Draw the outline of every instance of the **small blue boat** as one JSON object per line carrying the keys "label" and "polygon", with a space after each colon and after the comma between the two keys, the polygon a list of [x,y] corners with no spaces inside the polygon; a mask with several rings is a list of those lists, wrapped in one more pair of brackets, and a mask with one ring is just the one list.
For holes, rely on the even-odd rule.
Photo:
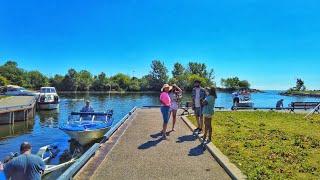
{"label": "small blue boat", "polygon": [[113,122],[113,110],[109,110],[106,112],[72,112],[68,119],[67,123],[59,127],[59,128],[67,134],[73,139],[77,141],[82,145],[86,145],[98,139],[102,138],[111,127]]}

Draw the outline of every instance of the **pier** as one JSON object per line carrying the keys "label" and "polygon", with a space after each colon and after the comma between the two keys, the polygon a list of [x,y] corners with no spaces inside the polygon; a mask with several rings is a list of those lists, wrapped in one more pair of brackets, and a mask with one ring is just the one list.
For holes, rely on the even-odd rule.
{"label": "pier", "polygon": [[[168,133],[168,140],[162,140],[160,131],[162,128],[162,117],[159,108],[142,108],[135,111],[127,119],[105,142],[100,144],[93,156],[71,177],[66,173],[59,179],[68,179],[72,178],[80,180],[85,179],[231,179],[227,173],[201,144],[196,135],[195,137],[186,124],[177,116],[176,131]],[[171,129],[171,120],[168,126],[168,131]],[[69,168],[67,171],[72,172],[76,172]]]}
{"label": "pier", "polygon": [[5,124],[13,124],[18,121],[25,121],[29,119],[34,117],[36,109],[36,97],[34,96],[10,96],[12,97],[8,97],[0,99],[0,125]]}

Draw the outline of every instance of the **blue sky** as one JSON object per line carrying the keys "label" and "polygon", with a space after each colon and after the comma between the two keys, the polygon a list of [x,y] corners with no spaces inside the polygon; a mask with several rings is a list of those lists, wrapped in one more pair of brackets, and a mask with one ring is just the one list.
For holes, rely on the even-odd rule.
{"label": "blue sky", "polygon": [[293,86],[297,77],[303,78],[308,89],[320,89],[319,69],[320,65],[320,1],[314,0],[284,0],[280,1],[272,0],[211,0],[195,1],[187,0],[176,1],[170,0],[103,0],[91,1],[69,0],[44,0],[40,1],[30,0],[26,1],[5,0],[0,2],[0,65],[10,59],[17,61],[20,66],[28,70],[36,69],[48,75],[65,74],[70,67],[77,70],[86,69],[96,74],[102,71],[109,75],[121,72],[131,75],[134,70],[137,77],[148,73],[151,61],[157,59],[163,60],[171,71],[174,62],[178,61],[184,64],[193,61],[206,63],[208,67],[214,68],[217,82],[222,78],[234,76],[249,80],[255,88],[268,89],[286,89]]}

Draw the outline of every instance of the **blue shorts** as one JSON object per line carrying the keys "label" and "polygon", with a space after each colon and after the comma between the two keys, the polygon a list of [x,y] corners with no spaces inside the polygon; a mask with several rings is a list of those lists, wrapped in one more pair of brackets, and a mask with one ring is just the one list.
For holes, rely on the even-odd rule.
{"label": "blue shorts", "polygon": [[194,112],[195,116],[199,117],[203,115],[203,108],[201,107],[195,107]]}
{"label": "blue shorts", "polygon": [[167,124],[169,122],[170,114],[170,107],[168,106],[161,106],[161,111],[163,118],[164,123]]}

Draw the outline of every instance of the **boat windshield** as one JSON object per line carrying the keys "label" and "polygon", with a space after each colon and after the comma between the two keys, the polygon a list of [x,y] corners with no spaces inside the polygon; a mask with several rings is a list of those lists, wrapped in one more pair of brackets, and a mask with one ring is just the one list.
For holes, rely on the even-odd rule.
{"label": "boat windshield", "polygon": [[69,121],[108,121],[108,117],[104,115],[74,115],[69,117]]}
{"label": "boat windshield", "polygon": [[40,93],[56,93],[56,92],[55,88],[41,88]]}

